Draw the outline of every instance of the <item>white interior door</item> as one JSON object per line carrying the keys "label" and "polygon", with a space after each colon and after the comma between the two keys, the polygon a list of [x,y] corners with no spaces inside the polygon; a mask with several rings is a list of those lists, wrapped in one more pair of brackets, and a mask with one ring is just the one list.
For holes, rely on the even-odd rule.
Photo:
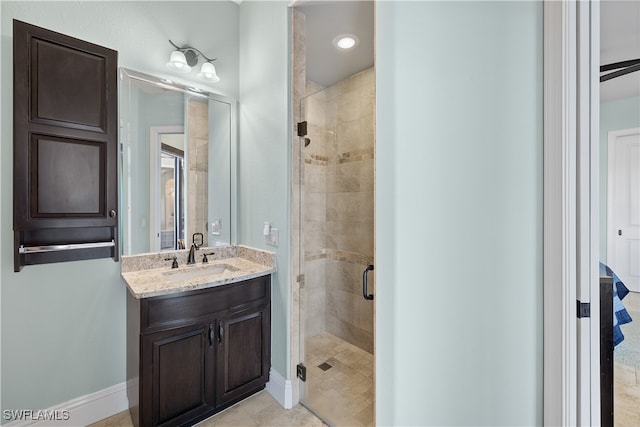
{"label": "white interior door", "polygon": [[149,129],[149,156],[150,160],[149,169],[149,204],[150,208],[149,215],[149,252],[156,252],[161,250],[161,223],[160,214],[162,211],[160,190],[161,186],[161,153],[162,135],[170,134],[181,135],[184,139],[184,126],[174,125],[176,126],[151,126]]}
{"label": "white interior door", "polygon": [[628,130],[609,132],[609,188],[608,219],[609,223],[608,232],[608,246],[607,263],[631,291],[640,292],[640,128]]}

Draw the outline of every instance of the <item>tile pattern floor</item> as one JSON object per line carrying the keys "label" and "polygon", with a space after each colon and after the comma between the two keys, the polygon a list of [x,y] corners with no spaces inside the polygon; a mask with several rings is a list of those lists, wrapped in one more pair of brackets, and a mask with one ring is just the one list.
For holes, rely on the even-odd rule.
{"label": "tile pattern floor", "polygon": [[[614,427],[640,426],[640,370],[620,363],[614,363]],[[640,293],[632,292],[627,295],[623,302],[626,308],[635,312],[640,312]],[[630,324],[622,326],[623,330],[630,327],[636,328],[640,328],[640,319],[634,318]]]}
{"label": "tile pattern floor", "polygon": [[640,371],[628,366],[616,363],[614,366],[614,426],[619,427],[640,426]]}
{"label": "tile pattern floor", "polygon": [[326,426],[323,422],[307,409],[299,404],[289,410],[285,410],[268,392],[263,391],[238,404],[197,424],[198,427],[221,427],[244,426],[248,427],[265,426],[293,426],[317,427]]}
{"label": "tile pattern floor", "polygon": [[[325,332],[309,338],[305,341],[305,365],[307,369],[307,379],[303,396],[303,403],[315,413],[324,418],[329,424],[339,426],[374,426],[374,360],[373,355],[337,337]],[[325,363],[332,366],[325,370]]]}
{"label": "tile pattern floor", "polygon": [[[284,409],[268,392],[262,391],[245,400],[197,424],[198,427],[260,427],[264,426],[319,427],[326,426],[323,422],[307,409],[299,404],[288,410]],[[125,411],[91,425],[90,427],[134,427],[128,411]]]}

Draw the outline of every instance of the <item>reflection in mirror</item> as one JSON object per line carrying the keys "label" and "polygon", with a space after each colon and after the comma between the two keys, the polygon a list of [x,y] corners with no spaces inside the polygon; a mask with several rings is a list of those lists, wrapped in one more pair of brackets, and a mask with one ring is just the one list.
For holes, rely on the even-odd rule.
{"label": "reflection in mirror", "polygon": [[124,214],[121,218],[122,253],[126,255],[189,248],[194,233],[202,233],[204,246],[228,245],[234,243],[232,225],[232,160],[235,144],[235,100],[174,84],[148,75],[121,68],[120,102],[121,146],[121,204]]}
{"label": "reflection in mirror", "polygon": [[[185,249],[184,208],[183,184],[184,180],[184,133],[161,134],[160,149],[161,147],[160,162],[161,166],[160,173],[160,181],[158,185],[160,197],[160,207],[158,211],[160,218],[159,250]],[[151,237],[157,240],[151,243],[157,247],[158,234],[151,232]]]}

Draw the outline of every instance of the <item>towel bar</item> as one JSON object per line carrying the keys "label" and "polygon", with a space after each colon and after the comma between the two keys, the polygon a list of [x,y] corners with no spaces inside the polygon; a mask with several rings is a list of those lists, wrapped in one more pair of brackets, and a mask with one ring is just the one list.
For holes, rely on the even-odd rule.
{"label": "towel bar", "polygon": [[49,252],[69,250],[82,249],[87,249],[105,247],[111,247],[115,246],[115,241],[111,240],[110,242],[94,242],[90,243],[68,244],[55,245],[33,246],[28,246],[20,245],[19,249],[19,253],[23,254],[28,253],[36,253]]}

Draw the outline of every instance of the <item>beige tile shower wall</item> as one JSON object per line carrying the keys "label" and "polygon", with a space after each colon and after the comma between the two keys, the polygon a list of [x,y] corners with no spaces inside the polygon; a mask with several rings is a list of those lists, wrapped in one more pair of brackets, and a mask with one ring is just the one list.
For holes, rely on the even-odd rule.
{"label": "beige tile shower wall", "polygon": [[309,146],[303,148],[303,157],[304,161],[303,170],[304,177],[303,182],[303,246],[305,255],[304,270],[306,304],[305,308],[305,337],[309,338],[326,330],[326,314],[325,302],[326,298],[326,282],[325,278],[326,264],[326,244],[327,232],[326,221],[327,171],[328,159],[326,147],[328,143],[325,115],[326,111],[326,94],[322,87],[311,82],[307,82],[306,89],[307,96],[302,105],[304,119],[308,122],[307,137],[311,142]]}
{"label": "beige tile shower wall", "polygon": [[[373,354],[373,301],[365,300],[362,295],[362,274],[367,264],[354,258],[348,260],[328,260],[326,272],[327,286],[326,305],[327,309],[326,318],[326,330],[331,333]],[[369,292],[372,293],[375,286],[374,281],[374,275],[369,273]]]}
{"label": "beige tile shower wall", "polygon": [[[308,288],[309,301],[307,321],[307,336],[325,330],[369,352],[373,352],[373,302],[362,298],[362,273],[367,265],[373,263],[374,245],[374,113],[375,104],[374,85],[374,68],[359,73],[308,98],[305,104],[310,144],[304,151],[304,198],[305,284]],[[325,304],[312,304],[312,299],[325,297]],[[307,84],[307,92],[319,91],[317,85]],[[373,290],[373,273],[368,277]]]}
{"label": "beige tile shower wall", "polygon": [[188,189],[187,200],[187,229],[186,242],[190,245],[193,233],[204,233],[204,245],[208,246],[208,233],[206,227],[208,215],[208,204],[207,200],[208,188],[208,103],[192,99],[188,103],[188,153],[187,176]]}

